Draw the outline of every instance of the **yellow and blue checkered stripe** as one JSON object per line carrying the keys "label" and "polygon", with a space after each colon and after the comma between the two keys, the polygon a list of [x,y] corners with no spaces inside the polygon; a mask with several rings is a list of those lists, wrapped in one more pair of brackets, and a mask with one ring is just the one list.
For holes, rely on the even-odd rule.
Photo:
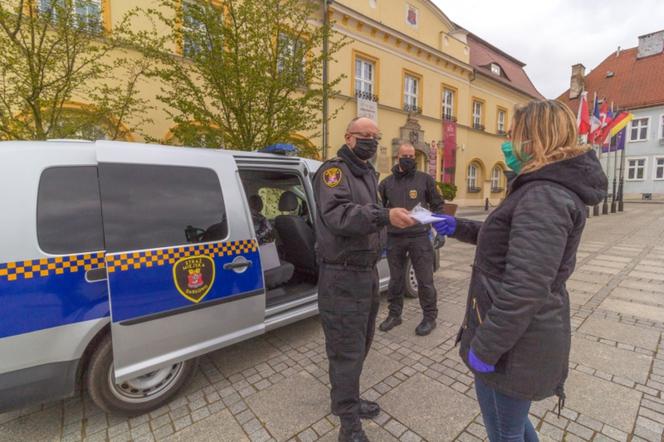
{"label": "yellow and blue checkered stripe", "polygon": [[0,263],[0,281],[7,281],[12,282],[22,280],[26,280],[80,272],[104,267],[104,252],[93,253],[56,257],[5,263]]}
{"label": "yellow and blue checkered stripe", "polygon": [[[172,265],[180,259],[191,256],[202,255],[213,257],[233,256],[257,251],[256,241],[251,240],[243,240],[224,243],[215,243],[187,246],[169,249],[151,250],[105,256],[108,263],[107,269],[108,273],[161,266],[168,264]],[[4,263],[0,263],[0,281],[14,281],[25,279],[41,278],[106,267],[103,251],[85,254]]]}
{"label": "yellow and blue checkered stripe", "polygon": [[154,266],[173,265],[180,259],[192,256],[203,255],[208,256],[212,258],[217,257],[232,256],[244,254],[257,251],[257,246],[255,241],[251,240],[243,240],[234,242],[220,243],[213,243],[201,245],[195,245],[169,249],[152,250],[130,253],[125,253],[107,256],[107,261],[108,265],[107,269],[109,273],[132,270],[139,270],[143,268],[150,268]]}

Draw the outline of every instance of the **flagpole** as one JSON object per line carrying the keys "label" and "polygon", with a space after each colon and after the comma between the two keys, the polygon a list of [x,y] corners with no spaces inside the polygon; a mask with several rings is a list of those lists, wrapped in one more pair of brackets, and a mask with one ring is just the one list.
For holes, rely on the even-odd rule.
{"label": "flagpole", "polygon": [[[618,194],[618,211],[623,213],[624,209],[623,197],[624,185],[624,154],[626,147],[625,145],[621,150],[620,169],[619,175]],[[627,135],[625,133],[625,138]]]}
{"label": "flagpole", "polygon": [[[606,164],[606,171],[607,181],[610,174],[610,136],[609,138],[609,145],[607,153]],[[606,192],[604,200],[602,206],[602,214],[605,215],[609,213],[608,198],[608,192]],[[603,152],[603,146],[606,140],[600,140],[601,145],[600,146],[601,151]],[[608,124],[608,114],[604,118],[604,123]],[[613,113],[613,103],[612,101],[610,110],[611,116]]]}
{"label": "flagpole", "polygon": [[[595,111],[598,104],[597,101],[597,92],[594,92],[593,109],[593,116],[595,113]],[[597,204],[593,206],[593,216],[599,216],[600,214],[599,205]],[[595,147],[596,145],[596,141],[594,136],[591,144]],[[601,162],[601,146],[598,152],[598,156]]]}
{"label": "flagpole", "polygon": [[612,191],[611,213],[616,213],[617,208],[616,205],[616,192],[617,180],[618,148],[618,136],[620,132],[619,131],[613,139],[615,140],[614,167]]}

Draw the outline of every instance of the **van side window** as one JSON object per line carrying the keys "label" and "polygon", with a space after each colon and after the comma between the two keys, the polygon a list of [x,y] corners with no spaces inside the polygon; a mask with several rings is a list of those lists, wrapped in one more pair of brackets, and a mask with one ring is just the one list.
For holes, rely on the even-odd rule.
{"label": "van side window", "polygon": [[106,245],[109,252],[149,249],[225,239],[228,233],[228,227],[220,182],[215,171],[205,168],[191,167],[104,163],[99,165]]}
{"label": "van side window", "polygon": [[101,209],[98,183],[97,168],[93,166],[74,166],[72,167],[55,167],[44,170],[40,179],[37,202],[37,234],[40,247],[43,251],[53,254],[70,254],[104,250]]}

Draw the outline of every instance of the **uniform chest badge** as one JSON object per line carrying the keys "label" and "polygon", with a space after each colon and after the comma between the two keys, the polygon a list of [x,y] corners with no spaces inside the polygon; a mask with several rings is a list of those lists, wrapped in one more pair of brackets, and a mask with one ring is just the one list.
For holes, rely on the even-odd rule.
{"label": "uniform chest badge", "polygon": [[342,172],[340,168],[336,167],[333,167],[328,169],[324,172],[322,177],[323,181],[327,186],[331,188],[335,187],[340,184],[342,177]]}
{"label": "uniform chest badge", "polygon": [[409,197],[412,199],[416,199],[418,195],[418,194],[417,190],[414,189],[409,191]]}
{"label": "uniform chest badge", "polygon": [[208,256],[194,256],[181,259],[174,264],[173,271],[174,284],[181,295],[192,302],[197,303],[201,301],[210,291],[214,282],[215,274],[215,265],[213,259]]}

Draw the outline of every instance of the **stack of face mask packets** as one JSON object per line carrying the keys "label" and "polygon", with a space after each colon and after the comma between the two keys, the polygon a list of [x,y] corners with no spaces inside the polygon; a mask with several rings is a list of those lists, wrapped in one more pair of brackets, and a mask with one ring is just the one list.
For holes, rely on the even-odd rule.
{"label": "stack of face mask packets", "polygon": [[430,224],[435,222],[440,221],[440,218],[434,216],[431,211],[422,207],[419,202],[410,212],[410,216],[417,221],[422,224]]}

